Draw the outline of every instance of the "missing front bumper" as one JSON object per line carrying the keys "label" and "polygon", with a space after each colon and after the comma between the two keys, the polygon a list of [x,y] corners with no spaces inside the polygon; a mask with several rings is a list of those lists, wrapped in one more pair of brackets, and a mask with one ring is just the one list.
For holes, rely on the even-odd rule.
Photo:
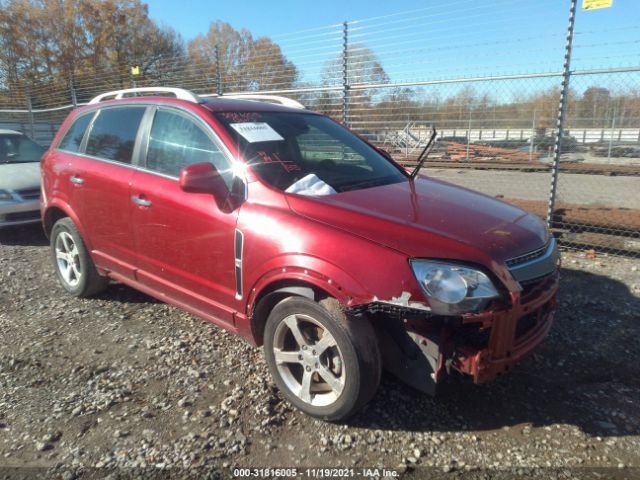
{"label": "missing front bumper", "polygon": [[448,318],[427,315],[423,312],[408,309],[381,311],[379,305],[371,308],[368,314],[377,330],[385,368],[407,384],[425,393],[434,394],[438,383],[453,369],[471,376],[475,383],[484,383],[509,370],[541,343],[551,327],[555,310],[559,275],[555,272],[535,287],[522,294],[518,292],[511,295],[511,306],[459,318]]}

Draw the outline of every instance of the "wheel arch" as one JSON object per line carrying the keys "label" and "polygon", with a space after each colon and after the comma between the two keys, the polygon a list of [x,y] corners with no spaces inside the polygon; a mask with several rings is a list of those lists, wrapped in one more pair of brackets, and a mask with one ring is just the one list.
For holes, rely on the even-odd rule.
{"label": "wheel arch", "polygon": [[334,298],[342,305],[347,308],[353,305],[370,301],[372,295],[366,291],[365,287],[345,271],[336,265],[320,258],[301,255],[291,255],[278,258],[276,262],[270,262],[255,279],[251,282],[252,286],[248,291],[245,314],[248,319],[244,335],[257,345],[261,345],[264,326],[268,314],[275,304],[287,296],[301,296],[317,301],[330,297]]}
{"label": "wheel arch", "polygon": [[47,238],[50,238],[51,232],[55,223],[62,218],[69,217],[69,215],[61,208],[57,206],[53,206],[48,208],[45,212],[43,219],[43,227]]}
{"label": "wheel arch", "polygon": [[69,217],[73,222],[80,233],[85,244],[89,247],[90,242],[82,225],[77,216],[69,204],[61,202],[53,202],[48,205],[43,214],[43,227],[48,238],[50,236],[52,228],[58,220],[65,217]]}
{"label": "wheel arch", "polygon": [[256,346],[261,346],[263,343],[263,335],[267,319],[271,311],[278,303],[286,298],[293,296],[297,296],[307,298],[314,301],[318,301],[331,296],[328,291],[317,286],[310,282],[293,278],[276,280],[268,284],[258,292],[253,301],[253,307],[250,311],[249,317],[251,330],[250,334]]}

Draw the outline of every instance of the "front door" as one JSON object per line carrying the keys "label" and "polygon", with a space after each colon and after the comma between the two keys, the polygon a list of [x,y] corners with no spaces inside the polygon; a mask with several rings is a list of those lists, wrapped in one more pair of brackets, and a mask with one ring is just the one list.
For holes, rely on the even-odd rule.
{"label": "front door", "polygon": [[[230,162],[219,146],[214,133],[196,118],[180,111],[169,108],[158,108],[154,116],[149,135],[145,167],[134,174],[131,185],[131,197],[134,202],[131,219],[137,254],[137,281],[183,304],[227,323],[231,323],[235,300],[234,259],[234,233],[238,212],[224,213],[219,210],[212,194],[187,193],[181,190],[178,179],[181,168],[192,163],[212,162],[221,172],[229,172]],[[224,173],[224,177],[230,182],[230,174]]]}

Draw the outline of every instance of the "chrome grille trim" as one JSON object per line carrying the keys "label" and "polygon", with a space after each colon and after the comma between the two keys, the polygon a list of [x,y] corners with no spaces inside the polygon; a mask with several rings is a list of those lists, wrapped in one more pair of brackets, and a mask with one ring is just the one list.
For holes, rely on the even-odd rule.
{"label": "chrome grille trim", "polygon": [[526,262],[540,257],[544,255],[547,250],[549,246],[550,240],[543,247],[513,258],[506,260],[506,265],[510,268]]}
{"label": "chrome grille trim", "polygon": [[[542,248],[510,260],[511,264],[507,263],[508,268],[514,279],[522,285],[551,273],[556,270],[557,266],[558,254],[556,239],[552,237],[546,246]],[[514,260],[519,260],[514,265]],[[526,257],[523,262],[523,257]]]}
{"label": "chrome grille trim", "polygon": [[40,196],[40,188],[31,188],[29,189],[25,189],[17,190],[16,192],[21,198],[25,200],[38,199]]}

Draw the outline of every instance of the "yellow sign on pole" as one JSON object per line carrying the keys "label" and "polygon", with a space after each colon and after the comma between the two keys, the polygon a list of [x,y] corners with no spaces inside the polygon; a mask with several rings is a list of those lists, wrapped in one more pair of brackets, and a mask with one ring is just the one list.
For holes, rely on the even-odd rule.
{"label": "yellow sign on pole", "polygon": [[608,8],[612,6],[613,0],[583,0],[582,7],[583,10],[591,10],[595,9]]}
{"label": "yellow sign on pole", "polygon": [[131,74],[135,76],[140,74],[140,67],[137,65],[131,67]]}

